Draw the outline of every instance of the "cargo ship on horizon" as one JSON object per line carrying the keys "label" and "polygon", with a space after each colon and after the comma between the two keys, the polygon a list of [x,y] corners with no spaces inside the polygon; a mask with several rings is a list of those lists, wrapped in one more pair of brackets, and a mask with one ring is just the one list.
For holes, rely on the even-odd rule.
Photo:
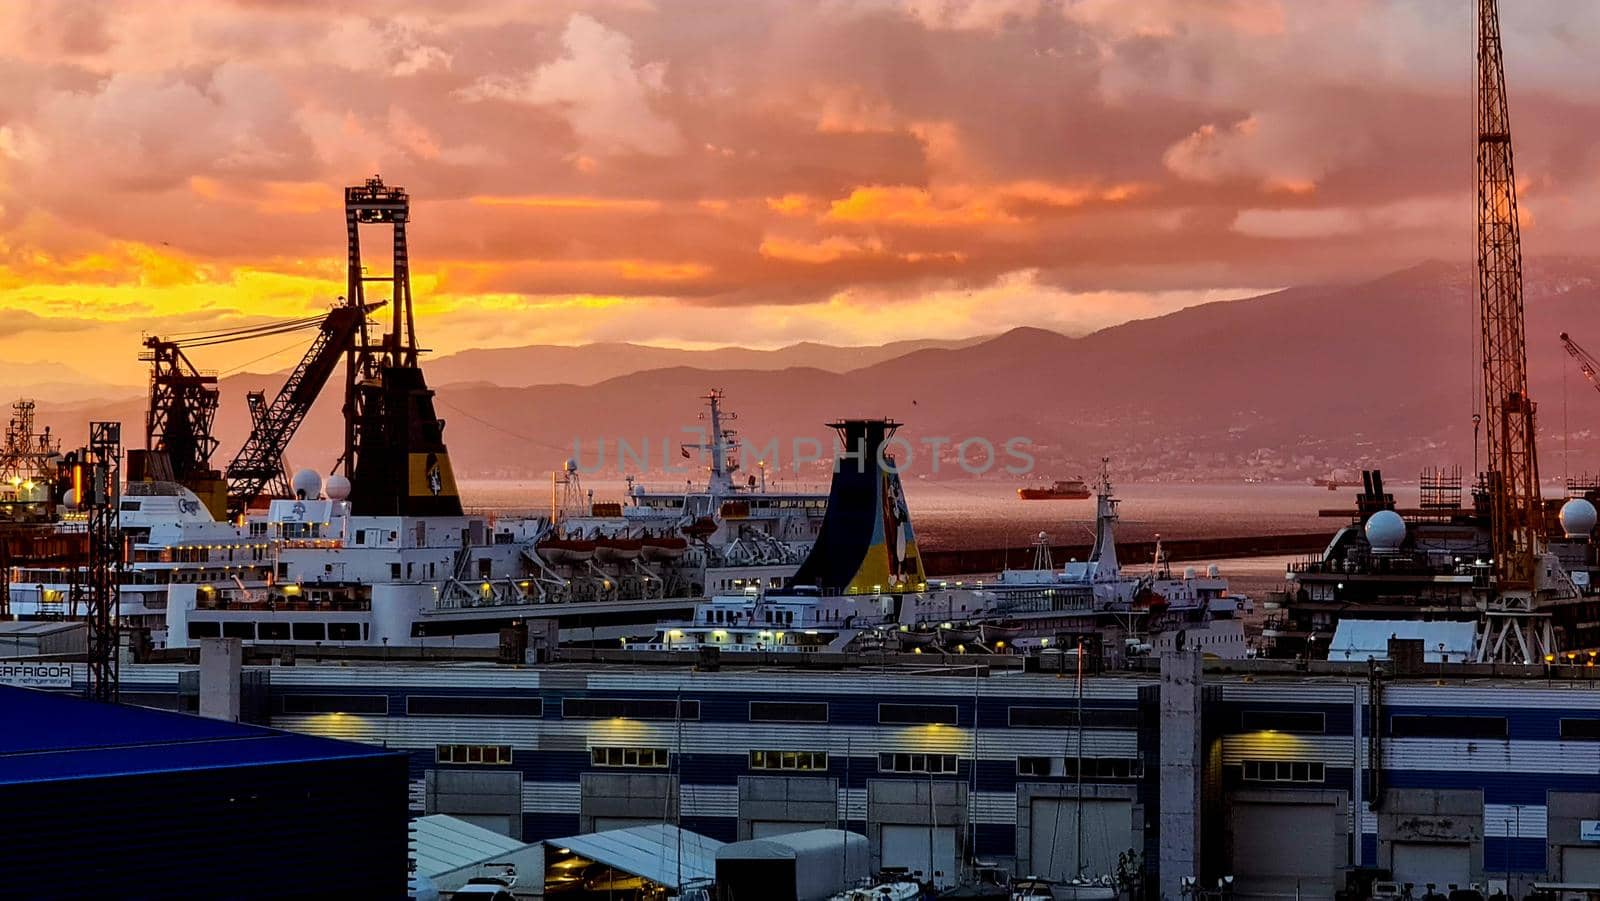
{"label": "cargo ship on horizon", "polygon": [[1057,480],[1047,487],[1025,487],[1017,489],[1018,497],[1023,500],[1083,500],[1092,497],[1093,493],[1088,484],[1081,478],[1063,480]]}

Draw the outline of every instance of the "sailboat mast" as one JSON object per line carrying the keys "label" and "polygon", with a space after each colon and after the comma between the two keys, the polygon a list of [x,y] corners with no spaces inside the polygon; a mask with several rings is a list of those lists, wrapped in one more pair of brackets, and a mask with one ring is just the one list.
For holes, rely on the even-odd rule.
{"label": "sailboat mast", "polygon": [[1084,734],[1083,715],[1083,658],[1084,648],[1083,641],[1080,637],[1077,646],[1076,712],[1077,729],[1075,777],[1076,784],[1075,853],[1076,877],[1081,878],[1084,870],[1083,855],[1083,833],[1082,824],[1083,802],[1082,743]]}

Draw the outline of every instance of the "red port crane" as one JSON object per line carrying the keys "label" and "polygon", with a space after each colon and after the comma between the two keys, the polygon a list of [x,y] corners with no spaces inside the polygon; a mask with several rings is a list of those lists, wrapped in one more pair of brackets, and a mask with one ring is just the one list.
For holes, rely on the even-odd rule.
{"label": "red port crane", "polygon": [[1596,374],[1600,367],[1600,362],[1572,339],[1564,331],[1559,337],[1566,350],[1578,363],[1580,369],[1586,378],[1595,389],[1600,391],[1600,374]]}
{"label": "red port crane", "polygon": [[1528,394],[1520,236],[1511,139],[1498,14],[1498,0],[1479,0],[1477,35],[1477,259],[1487,456],[1485,484],[1489,497],[1496,594],[1533,592],[1537,534],[1541,511],[1534,427],[1535,405]]}

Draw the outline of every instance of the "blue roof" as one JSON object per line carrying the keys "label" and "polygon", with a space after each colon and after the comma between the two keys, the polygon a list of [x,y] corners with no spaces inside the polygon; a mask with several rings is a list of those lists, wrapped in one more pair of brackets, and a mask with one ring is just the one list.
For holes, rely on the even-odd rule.
{"label": "blue roof", "polygon": [[397,753],[374,747],[152,709],[102,704],[66,695],[0,685],[0,784],[118,776],[145,773],[373,757]]}

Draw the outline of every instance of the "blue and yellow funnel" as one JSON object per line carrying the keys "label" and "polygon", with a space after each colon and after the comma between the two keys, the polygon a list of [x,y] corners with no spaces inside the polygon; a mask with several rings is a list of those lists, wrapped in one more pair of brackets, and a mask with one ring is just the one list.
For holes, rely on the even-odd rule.
{"label": "blue and yellow funnel", "polygon": [[894,458],[885,451],[885,444],[901,424],[888,419],[854,419],[829,423],[843,441],[843,450],[836,459],[828,505],[816,544],[793,578],[793,586],[815,587],[826,593],[849,594],[924,590],[926,578],[898,473],[893,470]]}

